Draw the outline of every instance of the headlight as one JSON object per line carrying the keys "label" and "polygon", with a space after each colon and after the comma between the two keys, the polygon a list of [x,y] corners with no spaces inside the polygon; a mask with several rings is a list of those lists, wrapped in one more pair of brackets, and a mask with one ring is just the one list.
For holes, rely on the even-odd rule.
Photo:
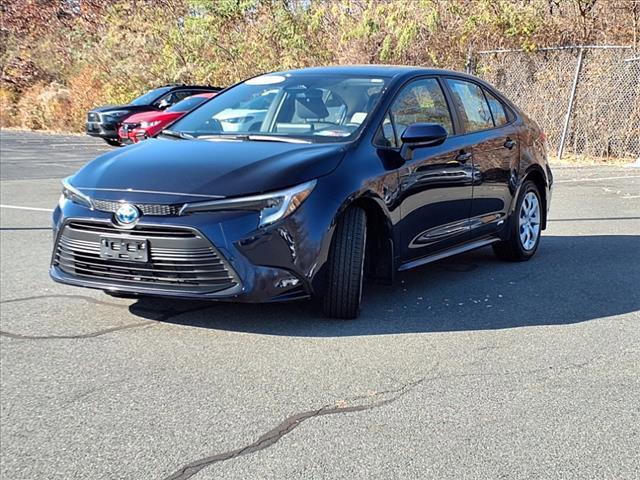
{"label": "headlight", "polygon": [[156,126],[160,124],[162,122],[158,120],[159,121],[154,121],[148,122],[144,121],[140,122],[140,127],[143,128],[148,128]]}
{"label": "headlight", "polygon": [[77,204],[85,206],[93,210],[93,205],[90,197],[85,194],[81,192],[70,184],[68,177],[62,181],[63,188],[61,197],[60,202],[64,198]]}
{"label": "headlight", "polygon": [[311,181],[285,190],[258,195],[184,204],[180,212],[181,215],[192,213],[217,211],[234,210],[256,211],[260,212],[260,221],[259,226],[264,226],[286,217],[295,211],[304,201],[312,191],[316,184],[316,180]]}

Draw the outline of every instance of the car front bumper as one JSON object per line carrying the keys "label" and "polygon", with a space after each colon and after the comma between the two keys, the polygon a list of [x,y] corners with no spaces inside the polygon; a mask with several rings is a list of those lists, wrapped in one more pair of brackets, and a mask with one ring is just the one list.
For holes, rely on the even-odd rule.
{"label": "car front bumper", "polygon": [[[167,297],[204,299],[243,302],[270,302],[307,298],[322,288],[323,267],[328,251],[328,234],[331,230],[329,215],[324,227],[318,229],[318,206],[303,204],[293,215],[270,227],[257,229],[258,212],[223,212],[177,216],[145,215],[133,230],[116,227],[112,213],[89,209],[66,200],[54,210],[54,246],[50,270],[50,277],[57,282],[78,286],[118,292]],[[147,242],[150,257],[147,262],[105,259],[100,250],[100,241],[132,237]],[[223,279],[217,284],[206,283],[210,276]],[[304,226],[313,218],[310,229]],[[185,232],[193,233],[187,239]]]}
{"label": "car front bumper", "polygon": [[119,127],[118,134],[120,139],[122,143],[137,143],[153,135],[146,129],[139,127],[131,129],[127,129],[123,127]]}
{"label": "car front bumper", "polygon": [[113,124],[97,122],[86,122],[85,126],[85,130],[86,134],[92,136],[97,137],[117,140],[119,138],[118,133],[118,124]]}

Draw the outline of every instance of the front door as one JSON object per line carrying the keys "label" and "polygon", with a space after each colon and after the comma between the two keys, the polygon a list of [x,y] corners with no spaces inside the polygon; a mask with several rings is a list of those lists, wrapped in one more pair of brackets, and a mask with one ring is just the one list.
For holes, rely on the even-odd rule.
{"label": "front door", "polygon": [[466,241],[469,234],[468,222],[471,208],[473,171],[471,152],[461,138],[454,136],[454,128],[451,113],[438,78],[421,78],[408,83],[398,95],[390,108],[388,117],[392,123],[398,148],[402,146],[401,136],[406,127],[415,123],[436,123],[442,125],[450,136],[442,145],[412,149],[411,156],[398,171],[401,218],[400,223],[401,239],[400,260],[404,263],[419,259],[449,246]]}

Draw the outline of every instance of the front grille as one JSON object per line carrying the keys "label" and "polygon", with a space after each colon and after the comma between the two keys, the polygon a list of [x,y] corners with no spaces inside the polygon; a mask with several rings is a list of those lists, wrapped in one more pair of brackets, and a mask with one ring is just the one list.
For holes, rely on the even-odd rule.
{"label": "front grille", "polygon": [[[181,204],[135,204],[135,205],[143,215],[168,216],[172,216],[179,215],[180,210],[183,205]],[[121,202],[93,199],[92,201],[95,209],[101,211],[115,213],[122,204]]]}
{"label": "front grille", "polygon": [[[133,229],[124,231],[104,222],[71,221],[64,226],[58,239],[52,264],[71,276],[116,286],[155,288],[166,290],[211,293],[228,289],[238,284],[237,278],[228,264],[210,242],[196,231],[181,227],[137,226]],[[102,237],[116,238],[125,237],[147,240],[149,245],[149,258],[147,262],[126,261],[102,258],[100,243]]]}
{"label": "front grille", "polygon": [[100,116],[98,113],[93,112],[89,112],[87,115],[87,121],[92,122],[99,122],[101,121]]}
{"label": "front grille", "polygon": [[132,130],[140,127],[140,122],[136,122],[138,123],[122,123],[122,127],[126,130]]}

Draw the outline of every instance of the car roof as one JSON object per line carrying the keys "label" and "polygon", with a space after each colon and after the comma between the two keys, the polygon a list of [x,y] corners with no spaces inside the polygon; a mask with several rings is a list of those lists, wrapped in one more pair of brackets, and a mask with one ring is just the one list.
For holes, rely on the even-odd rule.
{"label": "car roof", "polygon": [[369,64],[365,65],[340,65],[316,67],[312,67],[280,72],[272,72],[282,74],[295,74],[299,75],[310,74],[332,74],[378,76],[383,77],[394,77],[404,75],[451,75],[467,77],[476,79],[477,77],[456,71],[434,68],[418,66],[398,65],[386,65]]}
{"label": "car roof", "polygon": [[218,91],[222,90],[222,87],[211,86],[201,85],[176,84],[175,84],[170,84],[162,86],[157,88],[167,88],[171,90],[186,89],[197,89],[213,91]]}

